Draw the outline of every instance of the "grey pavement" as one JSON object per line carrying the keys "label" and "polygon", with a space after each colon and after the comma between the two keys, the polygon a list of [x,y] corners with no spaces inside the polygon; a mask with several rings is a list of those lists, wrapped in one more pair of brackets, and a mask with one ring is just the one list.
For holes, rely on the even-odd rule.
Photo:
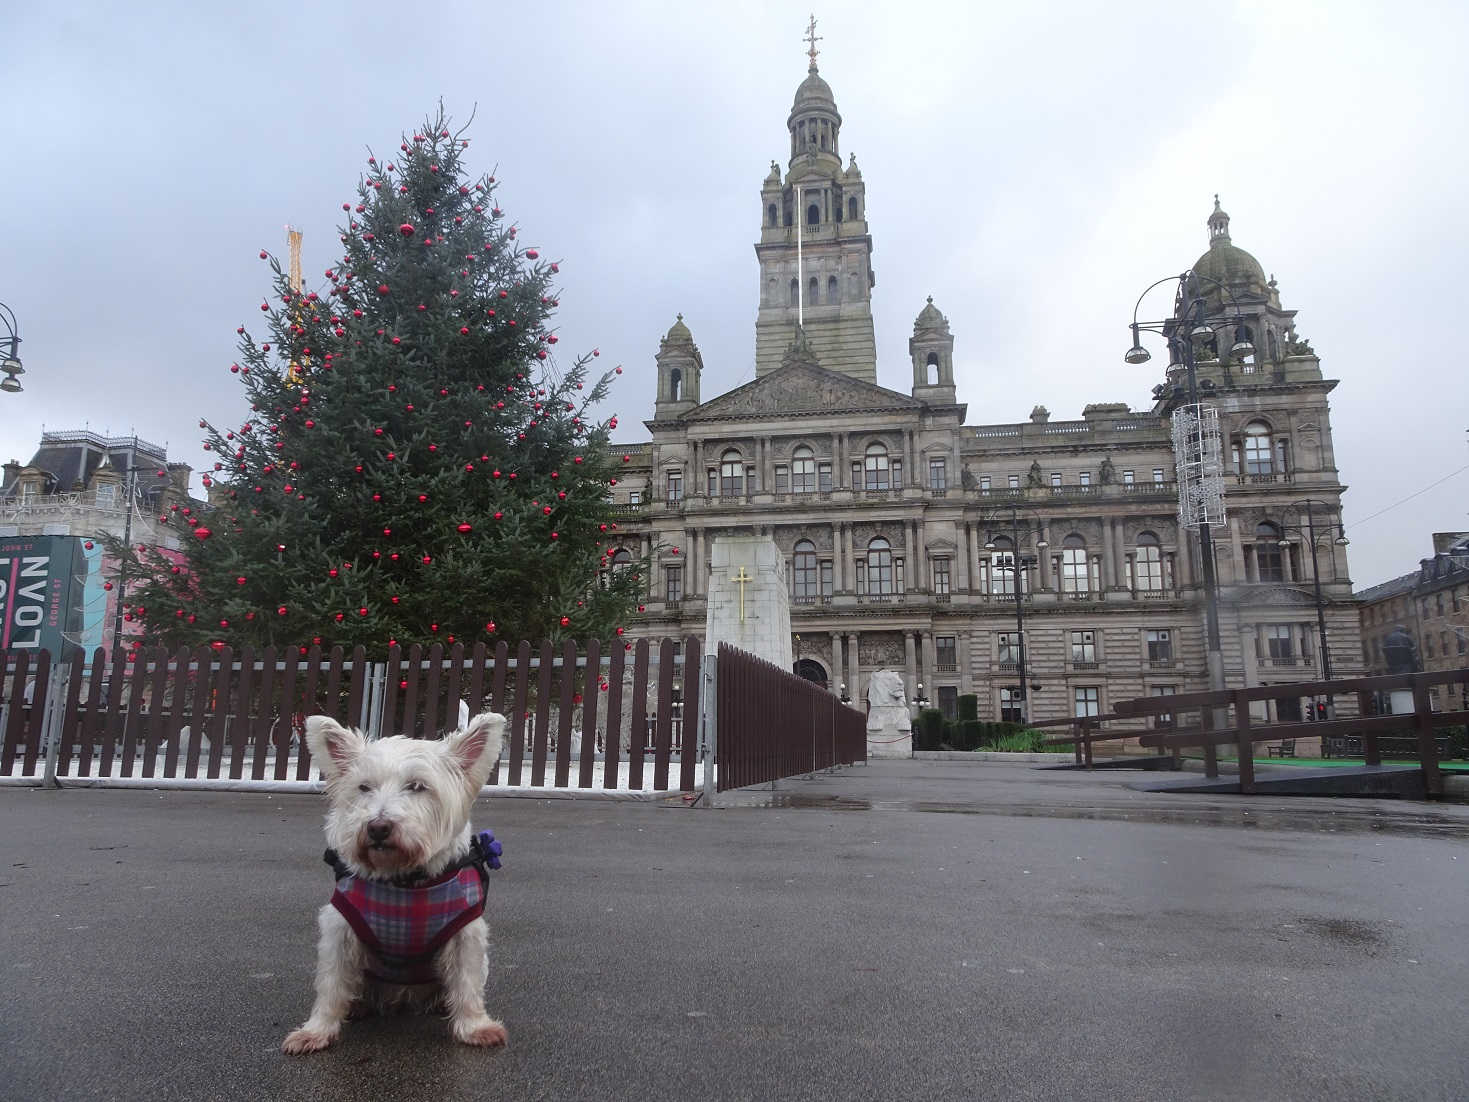
{"label": "grey pavement", "polygon": [[509,1048],[484,1052],[453,1046],[440,1019],[408,1017],[349,1023],[339,1044],[317,1056],[284,1058],[277,1045],[310,1008],[315,911],[329,896],[317,795],[0,789],[0,1024],[5,1042],[0,1094],[4,1099],[1464,1099],[1469,1089],[1463,1034],[1469,936],[1469,807],[1376,800],[1251,798],[1142,792],[1127,787],[1137,776],[942,762],[889,762],[791,782],[710,810],[654,803],[516,798],[481,800],[475,820],[505,841],[506,862],[492,884],[489,1006],[509,1027]]}

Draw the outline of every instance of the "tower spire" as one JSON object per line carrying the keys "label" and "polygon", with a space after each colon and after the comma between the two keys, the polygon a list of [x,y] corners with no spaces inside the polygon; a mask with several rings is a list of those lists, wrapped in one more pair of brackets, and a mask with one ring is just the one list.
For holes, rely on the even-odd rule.
{"label": "tower spire", "polygon": [[816,47],[816,42],[823,40],[821,36],[815,35],[816,24],[815,13],[811,13],[806,35],[804,40],[808,43],[808,55],[810,60],[808,72],[815,74],[818,70],[816,58],[819,52]]}

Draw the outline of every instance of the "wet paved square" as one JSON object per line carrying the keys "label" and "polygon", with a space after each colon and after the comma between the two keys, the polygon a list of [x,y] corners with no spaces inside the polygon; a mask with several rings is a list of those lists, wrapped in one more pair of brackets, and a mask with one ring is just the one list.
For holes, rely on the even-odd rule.
{"label": "wet paved square", "polygon": [[475,821],[505,841],[507,862],[492,885],[490,1007],[510,1028],[510,1048],[495,1053],[456,1049],[437,1019],[355,1022],[327,1054],[287,1060],[277,1045],[309,1008],[314,913],[331,888],[320,854],[322,798],[302,794],[0,790],[0,965],[5,971],[0,1025],[9,1044],[0,1098],[231,1099],[837,1099],[1458,1099],[1469,1079],[1459,1025],[1468,973],[1469,807],[1382,800],[1292,799],[1139,792],[1129,775],[945,762],[885,762],[737,795],[731,808],[689,810],[669,803],[497,798],[480,801]]}

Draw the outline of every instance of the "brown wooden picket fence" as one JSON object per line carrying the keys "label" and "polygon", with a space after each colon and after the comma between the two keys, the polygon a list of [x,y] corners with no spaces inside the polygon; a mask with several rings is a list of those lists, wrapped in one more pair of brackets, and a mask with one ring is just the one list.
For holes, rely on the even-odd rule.
{"label": "brown wooden picket fence", "polygon": [[721,643],[717,651],[717,788],[720,792],[866,760],[866,722],[863,713],[843,703],[826,689],[745,651]]}
{"label": "brown wooden picket fence", "polygon": [[58,664],[46,651],[0,650],[0,777],[237,782],[311,782],[317,777],[302,737],[306,715],[325,714],[379,737],[396,734],[435,738],[456,727],[461,699],[472,713],[492,709],[510,718],[509,741],[490,783],[511,786],[690,791],[696,787],[698,757],[696,704],[684,724],[683,685],[697,702],[701,654],[699,641],[691,637],[613,646],[604,655],[599,641],[520,644],[512,655],[507,643],[390,648],[384,661],[369,662],[364,648],[279,647],[179,650],[147,649],[116,655],[76,653]]}

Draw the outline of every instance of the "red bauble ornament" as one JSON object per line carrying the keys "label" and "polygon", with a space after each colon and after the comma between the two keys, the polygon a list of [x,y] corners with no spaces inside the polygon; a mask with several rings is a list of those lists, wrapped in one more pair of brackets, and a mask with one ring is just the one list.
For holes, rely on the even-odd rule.
{"label": "red bauble ornament", "polygon": [[539,253],[533,249],[528,249],[525,254],[527,258],[533,260],[538,259]]}
{"label": "red bauble ornament", "polygon": [[279,616],[286,616],[288,613],[288,607],[283,605],[278,607],[277,611]]}
{"label": "red bauble ornament", "polygon": [[206,527],[201,526],[193,530],[193,534],[200,540],[206,540],[212,536],[212,531]]}
{"label": "red bauble ornament", "polygon": [[378,290],[377,288],[379,294],[385,296],[390,293],[388,285],[384,283],[379,285]]}
{"label": "red bauble ornament", "polygon": [[472,526],[467,523],[463,523],[457,526],[457,531],[461,534],[469,534],[472,530]]}
{"label": "red bauble ornament", "polygon": [[107,591],[111,591],[113,588],[113,584],[109,581],[104,583],[103,588]]}
{"label": "red bauble ornament", "polygon": [[268,254],[265,250],[261,250],[259,254],[259,258],[263,260],[268,259]]}
{"label": "red bauble ornament", "polygon": [[569,618],[563,616],[560,620],[560,624],[563,628],[569,626]]}
{"label": "red bauble ornament", "polygon": [[87,541],[84,543],[84,547],[86,550],[90,550],[94,548],[94,543],[91,541]]}
{"label": "red bauble ornament", "polygon": [[503,512],[497,512],[493,514],[493,518],[497,521],[501,520],[503,516]]}

